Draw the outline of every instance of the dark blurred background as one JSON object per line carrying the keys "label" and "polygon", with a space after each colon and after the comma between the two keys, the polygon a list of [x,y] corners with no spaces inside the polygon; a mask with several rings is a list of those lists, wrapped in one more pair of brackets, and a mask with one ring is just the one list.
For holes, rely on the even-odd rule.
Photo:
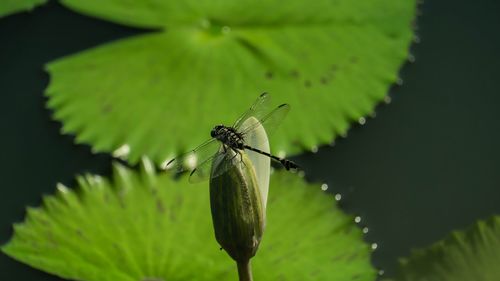
{"label": "dark blurred background", "polygon": [[[416,60],[405,64],[400,74],[404,84],[392,88],[390,94],[392,103],[378,106],[375,118],[368,118],[366,125],[354,125],[346,138],[336,140],[335,146],[320,148],[317,154],[308,153],[294,159],[305,168],[308,179],[328,183],[330,192],[342,194],[341,205],[348,213],[361,216],[361,225],[370,228],[365,240],[379,245],[373,256],[373,264],[390,276],[396,269],[398,257],[407,256],[412,248],[426,246],[442,238],[452,230],[466,227],[475,221],[500,213],[500,119],[498,115],[500,111],[500,30],[500,1],[450,1],[428,1],[420,5],[417,34],[421,41],[410,48]],[[92,154],[89,147],[73,144],[73,137],[59,135],[60,124],[50,120],[43,93],[49,78],[43,70],[44,64],[52,60],[108,41],[142,32],[73,13],[53,1],[33,12],[16,14],[0,19],[0,94],[0,143],[1,151],[0,244],[6,243],[12,233],[11,223],[23,221],[25,205],[39,206],[42,194],[52,194],[58,181],[73,186],[75,174],[86,172],[109,174],[111,158],[104,154]],[[33,269],[0,254],[0,280],[61,280],[56,277]]]}

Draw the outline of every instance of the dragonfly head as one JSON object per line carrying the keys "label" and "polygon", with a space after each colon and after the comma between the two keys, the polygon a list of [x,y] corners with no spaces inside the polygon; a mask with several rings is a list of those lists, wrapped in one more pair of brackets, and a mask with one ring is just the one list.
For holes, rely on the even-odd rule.
{"label": "dragonfly head", "polygon": [[225,127],[222,125],[217,125],[212,129],[211,133],[211,137],[216,138],[219,134],[220,136],[221,130]]}

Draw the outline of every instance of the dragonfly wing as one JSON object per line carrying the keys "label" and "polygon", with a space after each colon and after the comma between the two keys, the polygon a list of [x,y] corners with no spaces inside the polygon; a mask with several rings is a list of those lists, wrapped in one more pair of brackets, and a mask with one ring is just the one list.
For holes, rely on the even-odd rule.
{"label": "dragonfly wing", "polygon": [[211,177],[218,177],[224,173],[237,163],[237,161],[241,159],[237,153],[233,150],[225,146],[225,149],[220,145],[218,152],[195,168],[191,173],[189,179],[190,183],[195,183],[203,181]]}
{"label": "dragonfly wing", "polygon": [[238,164],[239,161],[241,161],[241,154],[235,150],[226,147],[226,151],[220,151],[215,155],[212,161],[213,165],[212,163],[211,177],[215,178],[223,174],[231,168]]}
{"label": "dragonfly wing", "polygon": [[265,128],[267,135],[271,135],[277,128],[279,126],[290,110],[290,105],[286,104],[282,104],[276,108],[259,119],[255,119],[249,122],[246,122],[244,126],[237,131],[241,132],[244,135],[253,130],[260,124]]}
{"label": "dragonfly wing", "polygon": [[214,155],[217,150],[219,146],[219,142],[215,139],[209,139],[194,149],[185,153],[180,155],[169,162],[167,164],[165,168],[168,169],[172,169],[174,173],[181,173],[187,171],[191,171],[203,163]]}
{"label": "dragonfly wing", "polygon": [[212,162],[216,154],[215,154],[201,163],[195,168],[191,171],[189,178],[189,182],[192,183],[196,183],[201,182],[207,180],[210,176],[212,164]]}
{"label": "dragonfly wing", "polygon": [[240,116],[235,122],[235,123],[231,126],[239,131],[240,131],[240,128],[245,121],[246,120],[251,116],[255,117],[256,119],[260,119],[268,112],[269,106],[270,97],[268,93],[262,93],[256,100],[249,109]]}

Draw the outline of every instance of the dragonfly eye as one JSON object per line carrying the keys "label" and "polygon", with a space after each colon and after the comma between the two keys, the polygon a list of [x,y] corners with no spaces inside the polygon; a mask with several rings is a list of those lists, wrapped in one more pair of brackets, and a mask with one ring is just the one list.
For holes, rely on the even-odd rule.
{"label": "dragonfly eye", "polygon": [[214,127],[211,131],[211,137],[215,138],[219,133],[220,130],[222,126],[220,125],[218,125]]}

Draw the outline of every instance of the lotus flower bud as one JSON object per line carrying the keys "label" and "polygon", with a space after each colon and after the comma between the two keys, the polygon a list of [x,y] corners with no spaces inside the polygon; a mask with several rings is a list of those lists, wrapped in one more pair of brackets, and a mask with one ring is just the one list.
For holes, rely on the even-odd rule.
{"label": "lotus flower bud", "polygon": [[[213,223],[216,239],[224,250],[237,262],[247,262],[255,255],[261,240],[265,226],[265,212],[269,182],[270,166],[269,158],[253,152],[239,151],[239,154],[227,147],[227,152],[220,151],[213,160],[212,167],[212,175],[219,174],[217,169],[225,169],[226,165],[230,165],[229,169],[220,175],[210,179],[210,200]],[[257,129],[253,130],[245,138],[247,144],[264,151],[269,151],[269,145],[267,136],[263,127],[259,125]],[[246,122],[256,122],[256,118],[250,117]]]}

